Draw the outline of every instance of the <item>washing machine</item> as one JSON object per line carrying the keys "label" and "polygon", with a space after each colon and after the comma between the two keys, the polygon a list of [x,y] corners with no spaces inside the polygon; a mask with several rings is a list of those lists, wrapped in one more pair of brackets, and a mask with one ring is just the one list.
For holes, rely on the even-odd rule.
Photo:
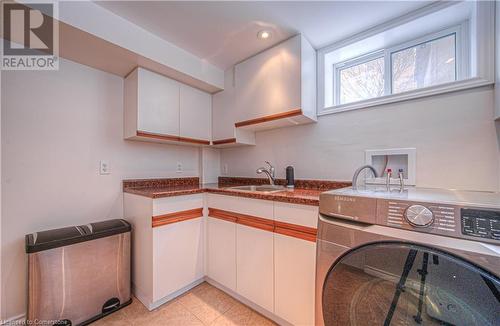
{"label": "washing machine", "polygon": [[496,193],[414,188],[390,191],[372,186],[358,189],[344,188],[323,193],[320,197],[320,212],[318,226],[316,282],[316,324],[325,325],[500,325],[500,194]]}

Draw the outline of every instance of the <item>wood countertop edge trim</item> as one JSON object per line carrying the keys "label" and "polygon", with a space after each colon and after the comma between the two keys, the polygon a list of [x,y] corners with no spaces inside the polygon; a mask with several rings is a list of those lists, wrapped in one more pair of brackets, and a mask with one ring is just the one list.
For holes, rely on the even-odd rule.
{"label": "wood countertop edge trim", "polygon": [[156,139],[169,141],[182,142],[198,144],[203,145],[210,145],[210,141],[208,140],[198,139],[186,137],[176,136],[165,134],[161,134],[153,133],[137,130],[136,132],[136,136],[139,137],[151,138]]}
{"label": "wood countertop edge trim", "polygon": [[265,116],[253,119],[252,119],[236,122],[235,125],[236,128],[251,125],[267,122],[281,119],[288,118],[302,114],[302,110],[299,108],[297,109],[296,109],[280,113]]}
{"label": "wood countertop edge trim", "polygon": [[316,242],[317,233],[317,229],[300,225],[268,219],[234,212],[209,207],[209,217],[215,218],[230,222],[260,229],[271,232],[293,237],[313,242]]}
{"label": "wood countertop edge trim", "polygon": [[214,140],[212,142],[213,145],[218,145],[227,144],[236,143],[236,138],[230,138],[226,139]]}
{"label": "wood countertop edge trim", "polygon": [[197,218],[203,216],[203,208],[195,208],[195,209],[180,211],[172,213],[161,215],[156,216],[152,216],[152,228],[184,221],[187,220]]}

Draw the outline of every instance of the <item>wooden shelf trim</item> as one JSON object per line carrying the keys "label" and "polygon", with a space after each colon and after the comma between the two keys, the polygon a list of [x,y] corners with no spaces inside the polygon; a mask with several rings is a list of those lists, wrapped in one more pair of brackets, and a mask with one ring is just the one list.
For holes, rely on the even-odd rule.
{"label": "wooden shelf trim", "polygon": [[276,221],[260,217],[252,216],[214,208],[209,208],[209,217],[215,218],[260,229],[267,231],[301,239],[313,242],[316,242],[317,230],[318,229],[284,222]]}
{"label": "wooden shelf trim", "polygon": [[203,208],[198,208],[194,209],[182,211],[152,217],[152,228],[157,227],[165,225],[179,222],[200,217],[204,216],[203,215]]}
{"label": "wooden shelf trim", "polygon": [[215,145],[220,145],[225,144],[236,143],[236,138],[229,138],[227,139],[215,140],[212,142],[214,146]]}
{"label": "wooden shelf trim", "polygon": [[210,145],[210,141],[208,140],[197,139],[185,137],[176,136],[163,134],[152,133],[138,130],[135,134],[139,137],[142,137],[169,141],[190,143],[204,145]]}
{"label": "wooden shelf trim", "polygon": [[284,112],[266,116],[244,121],[236,122],[235,125],[236,128],[251,125],[258,124],[271,121],[287,118],[289,118],[295,116],[302,115],[302,110],[300,109],[296,109]]}

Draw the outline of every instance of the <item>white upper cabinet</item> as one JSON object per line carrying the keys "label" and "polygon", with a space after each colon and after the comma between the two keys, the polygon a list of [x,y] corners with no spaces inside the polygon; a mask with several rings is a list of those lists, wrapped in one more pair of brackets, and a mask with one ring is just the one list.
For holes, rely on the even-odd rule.
{"label": "white upper cabinet", "polygon": [[125,97],[124,101],[126,118],[131,118],[127,121],[130,125],[129,133],[136,135],[136,131],[162,135],[179,136],[179,95],[180,87],[179,83],[160,75],[141,68],[137,68],[125,80]]}
{"label": "white upper cabinet", "polygon": [[236,96],[238,100],[238,121],[247,120],[296,109],[301,107],[300,72],[300,37],[295,37],[257,55],[252,57],[241,63],[235,66],[236,86]]}
{"label": "white upper cabinet", "polygon": [[253,131],[241,130],[236,129],[235,127],[237,111],[235,106],[237,102],[235,97],[236,95],[234,85],[234,67],[225,71],[225,90],[221,92],[214,94],[212,102],[213,108],[212,130],[213,146],[222,147],[248,145],[255,145],[255,135]]}
{"label": "white upper cabinet", "polygon": [[213,95],[213,119],[212,123],[213,133],[213,141],[235,138],[234,126],[235,120],[235,93],[233,77],[234,75],[234,68],[232,68],[225,71],[225,79],[224,90]]}
{"label": "white upper cabinet", "polygon": [[159,142],[169,142],[199,145],[209,145],[211,137],[211,95],[198,90],[163,76],[142,68],[137,68],[125,78],[124,85],[124,138],[128,139]]}
{"label": "white upper cabinet", "polygon": [[250,58],[235,66],[235,92],[237,101],[234,109],[236,113],[236,126],[253,130],[269,129],[289,125],[312,122],[316,121],[316,52],[303,36],[297,35],[269,49]]}
{"label": "white upper cabinet", "polygon": [[212,99],[210,94],[204,92],[186,85],[181,84],[180,89],[180,137],[209,141],[211,138],[211,124],[212,116],[211,111],[212,103]]}

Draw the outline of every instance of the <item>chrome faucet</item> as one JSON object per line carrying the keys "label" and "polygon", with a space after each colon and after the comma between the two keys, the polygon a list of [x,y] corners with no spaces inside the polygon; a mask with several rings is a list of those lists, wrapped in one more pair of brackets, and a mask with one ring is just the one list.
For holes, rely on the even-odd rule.
{"label": "chrome faucet", "polygon": [[271,185],[275,185],[275,168],[267,161],[264,162],[269,165],[269,169],[267,169],[263,167],[258,168],[256,171],[258,174],[265,173],[267,176]]}
{"label": "chrome faucet", "polygon": [[354,173],[352,181],[352,188],[353,190],[357,190],[357,183],[358,177],[361,172],[362,171],[367,168],[371,170],[372,170],[373,173],[375,177],[378,177],[378,174],[376,170],[373,166],[369,165],[364,165],[357,169]]}

